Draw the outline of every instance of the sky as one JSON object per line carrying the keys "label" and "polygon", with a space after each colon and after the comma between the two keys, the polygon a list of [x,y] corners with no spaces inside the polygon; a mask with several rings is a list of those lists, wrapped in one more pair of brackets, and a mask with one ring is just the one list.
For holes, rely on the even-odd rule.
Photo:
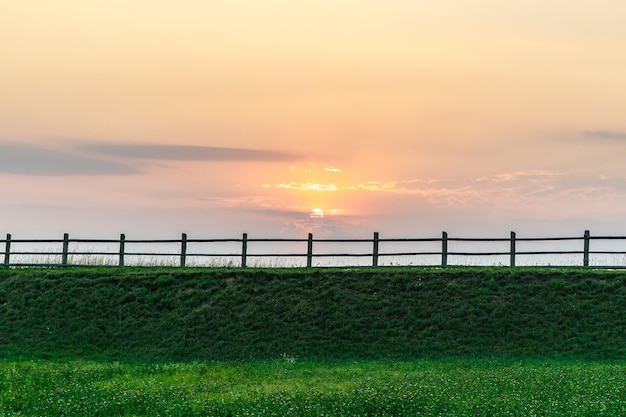
{"label": "sky", "polygon": [[443,229],[456,236],[507,236],[512,229],[520,236],[581,235],[586,228],[597,234],[626,235],[626,3],[622,0],[528,0],[520,3],[497,0],[384,0],[227,0],[25,0],[0,3],[0,232],[19,237],[55,237],[67,232],[76,237],[109,238],[123,233],[132,238],[175,237],[186,231],[191,237],[304,237],[309,231],[320,237],[364,237],[378,231],[382,237],[438,237]]}

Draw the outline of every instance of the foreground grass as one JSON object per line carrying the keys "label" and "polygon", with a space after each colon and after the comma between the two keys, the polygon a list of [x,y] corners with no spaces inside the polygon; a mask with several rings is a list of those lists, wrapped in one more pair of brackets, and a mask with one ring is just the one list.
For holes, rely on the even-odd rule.
{"label": "foreground grass", "polygon": [[442,416],[613,416],[626,414],[626,362],[518,361],[501,359],[417,361],[344,361],[340,362],[302,361],[295,358],[283,357],[273,361],[128,364],[114,362],[22,360],[4,360],[0,362],[0,416],[160,416]]}

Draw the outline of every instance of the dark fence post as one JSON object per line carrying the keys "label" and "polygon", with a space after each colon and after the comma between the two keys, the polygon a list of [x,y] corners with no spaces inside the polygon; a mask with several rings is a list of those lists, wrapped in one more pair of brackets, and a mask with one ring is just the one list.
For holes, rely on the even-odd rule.
{"label": "dark fence post", "polygon": [[378,232],[374,232],[373,241],[373,245],[372,266],[375,266],[374,267],[378,266],[378,262],[379,242],[379,234]]}
{"label": "dark fence post", "polygon": [[442,267],[446,267],[447,266],[448,248],[448,235],[446,231],[442,232],[442,262],[441,260]]}
{"label": "dark fence post", "polygon": [[589,265],[589,255],[590,237],[590,233],[587,229],[584,233],[584,246],[583,261],[583,265],[586,267],[590,266]]}
{"label": "dark fence post", "polygon": [[186,262],[187,242],[187,234],[182,232],[181,243],[180,263],[180,267],[184,267],[186,266]]}
{"label": "dark fence post", "polygon": [[124,264],[125,244],[125,234],[120,234],[120,238],[119,255],[119,259],[118,266],[123,268]]}
{"label": "dark fence post", "polygon": [[4,266],[9,268],[10,264],[10,260],[11,240],[11,234],[7,234],[6,239],[5,249],[4,260]]}
{"label": "dark fence post", "polygon": [[67,267],[68,263],[69,241],[69,237],[68,233],[65,233],[63,238],[62,257],[62,265]]}
{"label": "dark fence post", "polygon": [[512,231],[511,230],[510,237],[510,266],[513,267],[515,266],[516,248],[516,233]]}
{"label": "dark fence post", "polygon": [[308,237],[307,257],[307,268],[311,268],[312,267],[313,247],[313,234],[309,232]]}
{"label": "dark fence post", "polygon": [[241,267],[245,268],[247,265],[247,238],[247,233],[243,233],[242,240],[242,250]]}

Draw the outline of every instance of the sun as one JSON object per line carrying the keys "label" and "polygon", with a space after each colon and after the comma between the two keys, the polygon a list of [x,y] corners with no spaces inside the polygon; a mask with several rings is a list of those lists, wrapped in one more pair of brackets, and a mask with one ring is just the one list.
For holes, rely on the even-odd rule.
{"label": "sun", "polygon": [[323,218],[324,216],[324,211],[320,208],[315,208],[311,211],[310,216],[312,218]]}

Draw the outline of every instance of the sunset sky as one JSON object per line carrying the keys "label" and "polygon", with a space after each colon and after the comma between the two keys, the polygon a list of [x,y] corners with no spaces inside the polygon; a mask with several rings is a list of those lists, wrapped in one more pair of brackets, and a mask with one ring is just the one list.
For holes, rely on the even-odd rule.
{"label": "sunset sky", "polygon": [[599,233],[626,235],[626,2],[622,0],[434,0],[301,0],[28,0],[2,2],[0,33],[0,233],[12,233],[14,237],[56,237],[66,231],[76,237],[114,237],[122,233],[138,238],[179,236],[182,231],[196,237],[238,237],[244,232],[257,237],[303,236],[310,231],[321,237],[363,237],[376,231],[387,237],[420,237],[437,235],[443,230],[460,236],[506,236],[511,229],[528,236],[579,235],[586,229]]}

